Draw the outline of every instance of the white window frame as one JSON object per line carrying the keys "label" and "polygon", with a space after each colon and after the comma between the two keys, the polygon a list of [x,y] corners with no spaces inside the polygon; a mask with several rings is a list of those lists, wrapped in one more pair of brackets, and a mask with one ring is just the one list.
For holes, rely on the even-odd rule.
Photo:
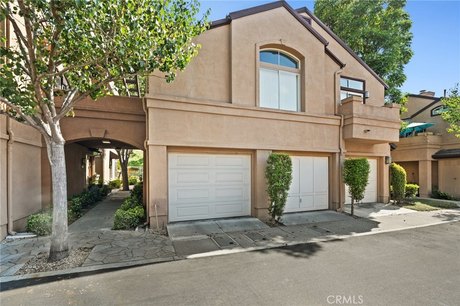
{"label": "white window frame", "polygon": [[[263,108],[272,109],[276,109],[286,111],[290,111],[299,112],[300,108],[301,76],[301,63],[299,59],[291,54],[280,50],[274,49],[263,49],[259,51],[259,69],[258,73],[259,85],[259,107]],[[276,71],[278,75],[278,103],[277,108],[267,106],[263,106],[263,102],[261,96],[261,89],[262,91],[261,82],[261,71],[265,70]],[[284,72],[292,74],[296,76],[296,86],[297,90],[296,95],[296,110],[281,108],[280,72]],[[297,62],[298,68],[293,68],[285,66],[272,64],[260,61],[260,52],[264,51],[273,51],[281,53],[289,57]]]}

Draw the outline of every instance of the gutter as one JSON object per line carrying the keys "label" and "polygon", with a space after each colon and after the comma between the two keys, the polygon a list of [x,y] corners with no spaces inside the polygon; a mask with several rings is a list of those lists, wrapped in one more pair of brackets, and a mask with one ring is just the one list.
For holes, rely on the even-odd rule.
{"label": "gutter", "polygon": [[11,119],[8,115],[6,119],[7,121],[7,133],[8,137],[7,146],[7,161],[6,165],[7,169],[7,233],[10,235],[15,235],[16,233],[13,229],[13,218],[12,197],[13,193],[12,192],[12,188],[13,186],[12,181],[13,177],[12,156],[13,158],[12,150],[12,146],[14,142],[14,134],[11,127]]}

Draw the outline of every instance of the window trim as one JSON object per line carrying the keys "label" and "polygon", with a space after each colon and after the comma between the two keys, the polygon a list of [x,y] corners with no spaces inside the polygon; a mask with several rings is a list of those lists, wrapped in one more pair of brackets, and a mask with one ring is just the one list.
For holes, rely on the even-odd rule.
{"label": "window trim", "polygon": [[366,104],[366,81],[363,79],[362,79],[351,77],[344,75],[340,75],[339,85],[342,78],[351,80],[356,81],[362,82],[363,84],[363,90],[358,90],[353,88],[345,87],[340,86],[340,92],[344,91],[348,92],[352,92],[362,94],[363,100],[363,104]]}
{"label": "window trim", "polygon": [[[258,46],[256,48],[256,80],[257,84],[256,89],[257,107],[270,110],[282,111],[291,112],[302,112],[302,92],[303,68],[302,61],[296,56],[291,53],[284,50],[271,47],[269,48],[262,48]],[[298,75],[297,76],[297,105],[296,110],[290,110],[279,108],[275,108],[265,107],[261,105],[260,96],[260,77],[261,69],[271,70],[279,72],[282,71]],[[285,66],[260,61],[260,52],[265,51],[273,51],[281,53],[295,60],[298,64],[298,68],[293,68]],[[278,98],[278,105],[280,104],[279,97]]]}
{"label": "window trim", "polygon": [[441,112],[437,114],[433,114],[434,111],[438,109],[446,109],[448,108],[444,105],[439,105],[435,107],[430,110],[430,113],[431,117],[439,116],[445,111],[441,111]]}

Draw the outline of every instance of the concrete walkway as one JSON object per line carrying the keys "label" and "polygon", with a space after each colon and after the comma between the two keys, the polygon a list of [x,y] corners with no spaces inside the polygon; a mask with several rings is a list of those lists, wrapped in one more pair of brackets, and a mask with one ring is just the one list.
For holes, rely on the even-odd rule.
{"label": "concrete walkway", "polygon": [[[12,241],[3,241],[0,245],[1,256],[0,269],[0,282],[8,282],[20,279],[81,272],[92,270],[123,267],[149,263],[218,255],[264,249],[283,246],[348,238],[354,236],[359,236],[460,221],[460,209],[441,210],[429,212],[408,212],[397,207],[388,207],[383,204],[375,204],[368,207],[357,207],[355,211],[357,216],[363,215],[368,217],[352,217],[345,213],[326,211],[289,214],[284,216],[285,226],[270,227],[254,218],[231,219],[180,223],[169,225],[170,237],[158,235],[149,230],[140,232],[132,231],[112,231],[103,226],[96,230],[86,231],[73,231],[68,235],[71,247],[89,247],[93,248],[83,266],[72,270],[38,273],[26,276],[13,276],[28,260],[38,253],[47,251],[49,247],[49,237],[45,237]],[[116,200],[110,198],[107,202]],[[89,221],[83,223],[88,225]]]}
{"label": "concrete walkway", "polygon": [[129,196],[129,191],[116,191],[103,200],[93,208],[84,215],[69,226],[69,233],[84,232],[99,230],[110,230],[113,226],[114,216],[115,212],[120,206],[125,198]]}

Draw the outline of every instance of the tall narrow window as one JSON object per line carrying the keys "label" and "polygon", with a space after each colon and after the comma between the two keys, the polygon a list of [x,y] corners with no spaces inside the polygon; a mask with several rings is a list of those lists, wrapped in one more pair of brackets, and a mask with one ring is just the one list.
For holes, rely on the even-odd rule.
{"label": "tall narrow window", "polygon": [[276,50],[265,50],[260,52],[259,91],[260,107],[272,108],[277,109],[293,111],[299,111],[300,83],[300,68],[299,61],[288,55]]}
{"label": "tall narrow window", "polygon": [[364,81],[345,77],[341,77],[340,79],[341,93],[341,100],[342,100],[351,96],[358,96],[363,98],[363,102],[364,102],[365,94],[365,86]]}

